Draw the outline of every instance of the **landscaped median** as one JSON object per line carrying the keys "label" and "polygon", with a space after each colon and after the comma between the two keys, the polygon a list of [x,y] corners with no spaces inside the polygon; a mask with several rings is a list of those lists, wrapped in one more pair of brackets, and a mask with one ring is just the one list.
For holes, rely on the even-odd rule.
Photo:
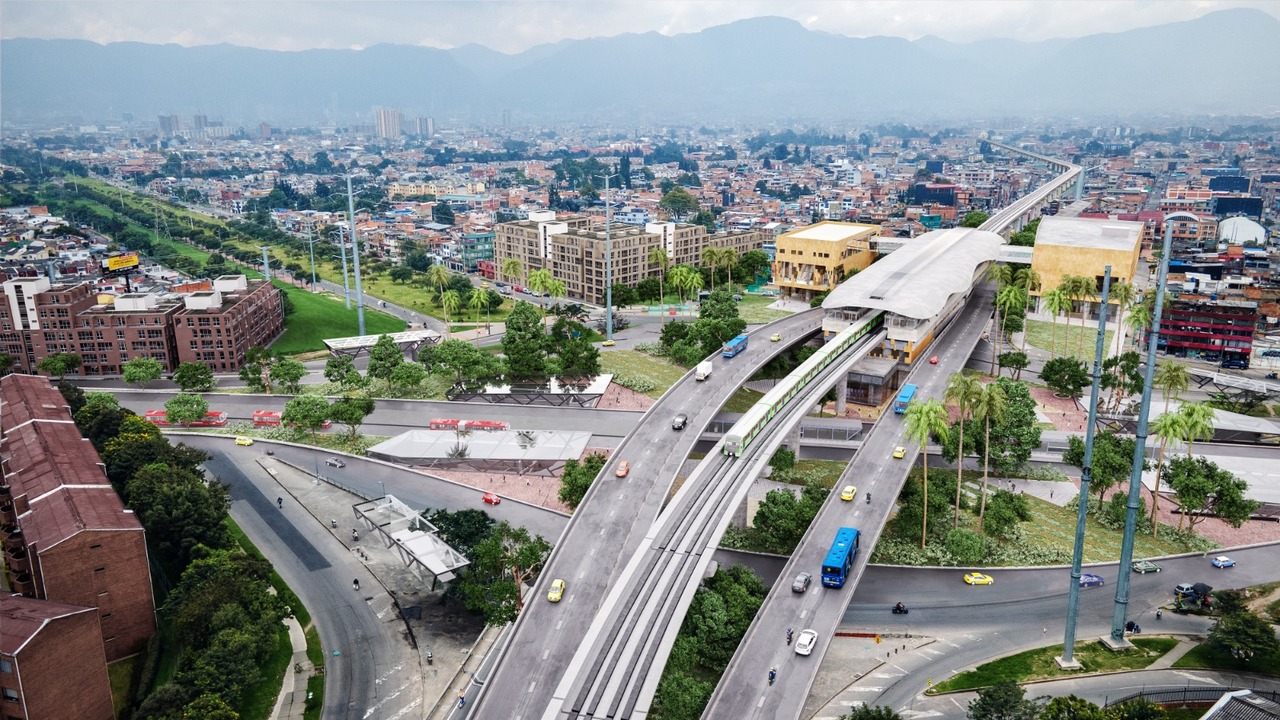
{"label": "landscaped median", "polygon": [[1060,644],[1029,650],[986,663],[972,670],[960,673],[926,690],[929,695],[974,690],[993,686],[1004,681],[1022,683],[1040,680],[1075,678],[1084,675],[1145,669],[1179,644],[1178,639],[1169,637],[1130,637],[1136,649],[1117,652],[1108,649],[1099,641],[1077,643],[1072,656],[1083,665],[1083,670],[1062,670],[1053,658],[1062,656],[1064,647]]}

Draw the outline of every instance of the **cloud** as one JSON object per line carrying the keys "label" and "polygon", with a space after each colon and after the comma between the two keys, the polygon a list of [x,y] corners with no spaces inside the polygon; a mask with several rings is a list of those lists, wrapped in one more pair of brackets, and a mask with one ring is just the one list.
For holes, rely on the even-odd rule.
{"label": "cloud", "polygon": [[129,41],[190,46],[224,43],[276,50],[366,47],[380,43],[411,44],[447,48],[476,43],[504,52],[519,52],[533,46],[562,40],[645,32],[688,33],[746,18],[772,15],[796,19],[810,29],[857,37],[884,35],[913,39],[930,34],[954,41],[973,41],[999,37],[1030,41],[1111,32],[1195,18],[1212,11],[1232,7],[1255,7],[1280,17],[1280,4],[1270,0],[989,0],[950,1],[829,0],[614,0],[589,2],[582,0],[435,0],[426,2],[399,0],[8,0],[0,4],[0,23],[4,37],[75,38],[103,43]]}

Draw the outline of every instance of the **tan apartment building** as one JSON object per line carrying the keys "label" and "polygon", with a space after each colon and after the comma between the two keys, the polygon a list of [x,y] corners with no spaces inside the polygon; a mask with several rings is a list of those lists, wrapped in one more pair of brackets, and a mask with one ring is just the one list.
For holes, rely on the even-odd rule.
{"label": "tan apartment building", "polygon": [[8,720],[60,720],[64,718],[91,720],[110,720],[115,716],[97,612],[93,608],[34,599],[4,593],[0,595],[0,716]]}
{"label": "tan apartment building", "polygon": [[[1106,266],[1110,264],[1113,286],[1119,282],[1132,283],[1139,264],[1144,224],[1140,222],[1057,216],[1047,216],[1042,218],[1037,230],[1031,265],[1040,278],[1040,289],[1032,292],[1038,306],[1043,293],[1058,287],[1066,274],[1093,278],[1099,294]],[[1089,309],[1096,300],[1082,300],[1077,305],[1077,310],[1095,316]]]}
{"label": "tan apartment building", "polygon": [[776,253],[773,265],[773,280],[783,297],[806,302],[821,294],[832,290],[847,278],[869,266],[874,258],[871,242],[880,235],[880,226],[844,222],[824,221],[787,232],[776,237]]}
{"label": "tan apartment building", "polygon": [[210,291],[192,293],[183,297],[183,305],[174,315],[174,329],[179,362],[201,362],[215,372],[235,372],[244,364],[247,351],[254,346],[266,346],[283,331],[283,307],[279,291],[267,281],[259,280],[250,281],[243,275],[228,275],[216,278]]}
{"label": "tan apartment building", "polygon": [[530,219],[498,224],[495,228],[494,253],[496,267],[500,270],[505,259],[514,258],[520,261],[525,277],[503,279],[522,284],[530,271],[546,268],[556,278],[564,282],[568,296],[602,304],[606,295],[606,255],[611,255],[612,282],[634,286],[648,277],[660,277],[662,271],[648,259],[652,248],[663,248],[672,266],[683,264],[698,266],[705,247],[731,247],[740,254],[763,248],[765,235],[758,231],[719,232],[709,235],[703,226],[666,222],[649,223],[643,227],[620,224],[614,224],[608,234],[603,226],[595,225],[586,216],[574,215],[557,218],[553,211],[530,212]]}
{"label": "tan apartment building", "polygon": [[27,597],[96,608],[107,663],[142,652],[156,629],[149,563],[143,528],[132,511],[127,510],[111,485],[98,455],[88,440],[82,438],[60,393],[44,377],[32,375],[7,375],[0,382],[0,492],[0,534],[10,590]]}

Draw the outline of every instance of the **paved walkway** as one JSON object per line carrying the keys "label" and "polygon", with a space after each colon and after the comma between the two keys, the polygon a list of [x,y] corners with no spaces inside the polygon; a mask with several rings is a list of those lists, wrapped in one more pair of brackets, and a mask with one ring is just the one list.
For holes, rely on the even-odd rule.
{"label": "paved walkway", "polygon": [[1178,637],[1179,643],[1171,650],[1146,668],[1146,670],[1159,670],[1169,668],[1176,662],[1198,645],[1197,642],[1187,637]]}
{"label": "paved walkway", "polygon": [[300,720],[304,717],[307,694],[307,678],[311,675],[313,667],[306,653],[306,641],[303,629],[295,618],[289,617],[284,620],[288,629],[293,652],[290,669],[286,671],[279,696],[271,716],[273,720]]}

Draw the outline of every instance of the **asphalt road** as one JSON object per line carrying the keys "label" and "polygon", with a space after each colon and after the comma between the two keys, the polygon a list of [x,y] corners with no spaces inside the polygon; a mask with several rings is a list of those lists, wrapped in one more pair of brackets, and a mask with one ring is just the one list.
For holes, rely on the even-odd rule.
{"label": "asphalt road", "polygon": [[[182,441],[210,452],[213,457],[205,464],[211,474],[230,486],[232,517],[267,558],[312,614],[326,655],[324,719],[369,720],[396,716],[407,705],[412,706],[414,693],[421,702],[421,679],[416,655],[402,637],[402,627],[380,620],[371,603],[385,593],[367,570],[334,536],[318,527],[316,519],[294,502],[278,508],[274,499],[280,495],[279,483],[255,461],[261,451],[231,445],[225,440],[185,437]],[[390,688],[399,688],[403,697],[398,701],[385,695]],[[360,579],[360,591],[353,589],[353,579]]]}
{"label": "asphalt road", "polygon": [[[697,383],[688,374],[648,411],[633,433],[621,444],[571,520],[514,627],[511,638],[476,707],[475,717],[503,719],[540,716],[551,702],[551,696],[599,609],[608,589],[649,532],[654,521],[699,434],[716,413],[725,398],[786,344],[768,342],[767,337],[776,331],[789,341],[798,341],[816,331],[822,314],[818,311],[794,315],[752,333],[749,349],[733,359],[715,358],[711,378]],[[566,579],[567,585],[563,601],[553,604],[542,599],[553,578]],[[688,426],[684,432],[673,431],[670,420],[679,412],[688,413]],[[615,464],[624,458],[632,464],[629,475],[623,479],[614,478]]]}
{"label": "asphalt road", "polygon": [[[873,547],[891,511],[919,448],[905,439],[903,416],[890,413],[882,417],[863,441],[862,447],[835,486],[857,485],[857,495],[852,502],[841,501],[838,493],[833,493],[804,536],[782,575],[784,581],[805,570],[814,576],[812,589],[801,595],[791,593],[789,581],[777,583],[769,593],[712,696],[705,713],[706,717],[759,718],[798,717],[815,678],[820,660],[866,568],[867,551],[859,554],[843,589],[825,588],[820,584],[822,562],[839,527],[853,527],[861,530],[861,547]],[[963,367],[990,315],[990,294],[984,286],[978,289],[938,344],[938,364],[921,363],[915,366],[907,381],[918,385],[915,402],[942,397],[948,377]],[[811,657],[802,658],[777,640],[784,638],[787,627],[816,629],[820,637]],[[763,683],[771,667],[778,667],[779,679],[772,687]],[[899,460],[891,457],[895,446],[904,445],[907,457]]]}

